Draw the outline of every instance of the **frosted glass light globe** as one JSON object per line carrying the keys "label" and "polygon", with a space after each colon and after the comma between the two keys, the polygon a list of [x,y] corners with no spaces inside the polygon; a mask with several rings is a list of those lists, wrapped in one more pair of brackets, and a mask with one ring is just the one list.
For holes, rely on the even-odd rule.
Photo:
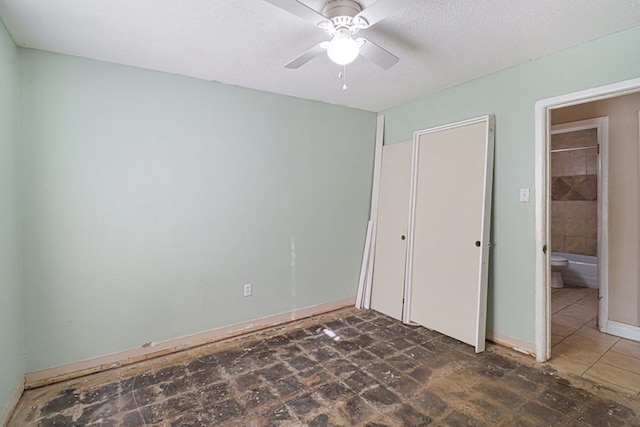
{"label": "frosted glass light globe", "polygon": [[339,29],[327,47],[327,53],[330,59],[335,63],[339,65],[345,65],[354,61],[357,57],[359,53],[359,44],[351,38],[350,32],[346,29]]}

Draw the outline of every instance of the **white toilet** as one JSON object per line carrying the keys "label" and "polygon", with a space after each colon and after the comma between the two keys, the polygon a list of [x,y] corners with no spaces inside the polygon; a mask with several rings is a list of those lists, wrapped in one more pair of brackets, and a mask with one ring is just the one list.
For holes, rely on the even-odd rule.
{"label": "white toilet", "polygon": [[563,280],[561,275],[561,271],[567,267],[568,267],[569,263],[567,259],[556,255],[552,255],[550,260],[551,272],[551,288],[563,288],[564,286]]}

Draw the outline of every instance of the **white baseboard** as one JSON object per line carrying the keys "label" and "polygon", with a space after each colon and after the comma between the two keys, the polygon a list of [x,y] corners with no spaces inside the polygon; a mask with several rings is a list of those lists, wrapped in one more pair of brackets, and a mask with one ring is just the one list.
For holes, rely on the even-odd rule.
{"label": "white baseboard", "polygon": [[18,402],[24,391],[25,387],[24,380],[21,380],[19,384],[16,387],[7,405],[0,416],[0,426],[4,427],[8,426],[8,422]]}
{"label": "white baseboard", "polygon": [[612,321],[609,320],[604,327],[602,332],[628,339],[636,341],[640,341],[640,327],[634,326]]}
{"label": "white baseboard", "polygon": [[280,325],[296,320],[333,311],[350,306],[355,306],[355,297],[330,302],[248,321],[195,334],[123,351],[82,361],[28,373],[25,376],[24,388],[29,389],[127,365],[212,343],[218,341]]}
{"label": "white baseboard", "polygon": [[535,344],[527,342],[508,336],[501,334],[491,330],[487,330],[486,336],[487,340],[491,341],[499,345],[510,348],[519,352],[533,356],[535,356]]}

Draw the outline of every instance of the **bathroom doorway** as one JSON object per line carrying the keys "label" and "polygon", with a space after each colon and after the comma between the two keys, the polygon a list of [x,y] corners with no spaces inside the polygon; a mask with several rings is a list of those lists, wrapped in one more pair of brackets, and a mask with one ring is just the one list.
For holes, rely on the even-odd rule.
{"label": "bathroom doorway", "polygon": [[[566,107],[552,111],[549,152],[550,194],[549,236],[551,280],[551,364],[564,365],[578,375],[586,372],[613,342],[611,338],[599,332],[598,318],[606,318],[608,287],[607,264],[608,230],[606,218],[608,209],[608,150],[609,120],[607,116],[567,122],[576,117],[593,116],[594,110],[586,104],[578,107]],[[581,347],[600,347],[601,350],[584,352]]]}
{"label": "bathroom doorway", "polygon": [[[557,367],[613,387],[636,393],[640,392],[640,288],[640,271],[636,268],[640,245],[639,231],[640,170],[640,78],[624,82],[539,101],[536,105],[536,195],[536,246],[536,358],[540,361],[548,361]],[[566,268],[560,272],[567,287],[552,289],[553,255],[574,263],[578,269]],[[595,274],[589,264],[596,264],[599,272]],[[592,228],[594,209],[596,228]],[[580,160],[573,165],[571,158]],[[572,211],[571,204],[579,208]]]}

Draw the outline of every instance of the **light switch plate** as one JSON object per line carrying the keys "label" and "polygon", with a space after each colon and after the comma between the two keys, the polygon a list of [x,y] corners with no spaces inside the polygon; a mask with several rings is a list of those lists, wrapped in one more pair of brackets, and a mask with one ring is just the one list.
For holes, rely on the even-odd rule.
{"label": "light switch plate", "polygon": [[530,201],[530,189],[528,188],[520,188],[519,197],[519,201],[522,203],[526,203]]}

